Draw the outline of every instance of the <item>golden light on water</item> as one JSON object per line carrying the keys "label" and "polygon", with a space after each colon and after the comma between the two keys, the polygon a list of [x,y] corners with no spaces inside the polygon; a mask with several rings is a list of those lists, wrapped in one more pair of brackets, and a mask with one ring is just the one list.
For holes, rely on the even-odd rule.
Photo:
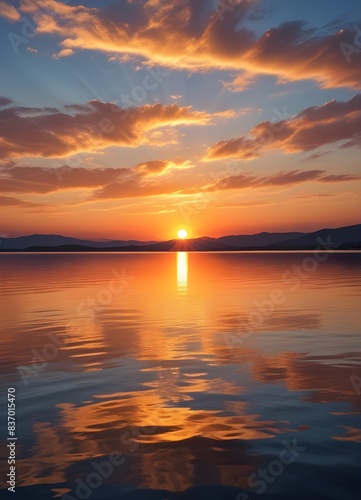
{"label": "golden light on water", "polygon": [[186,252],[177,252],[177,284],[178,292],[182,293],[186,293],[188,284],[188,253]]}

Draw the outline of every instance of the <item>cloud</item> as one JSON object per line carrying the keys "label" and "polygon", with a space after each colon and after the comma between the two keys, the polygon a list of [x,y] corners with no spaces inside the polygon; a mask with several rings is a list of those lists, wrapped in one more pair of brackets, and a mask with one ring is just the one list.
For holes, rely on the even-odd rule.
{"label": "cloud", "polygon": [[283,171],[267,176],[257,176],[249,174],[244,174],[236,176],[231,176],[220,179],[214,183],[195,187],[193,182],[193,186],[185,187],[181,187],[176,179],[166,179],[156,184],[142,183],[139,178],[134,177],[121,179],[117,182],[106,185],[95,191],[90,200],[112,199],[171,194],[188,195],[196,195],[202,192],[212,192],[230,189],[242,189],[285,188],[309,182],[326,183],[350,182],[352,181],[361,180],[361,177],[345,174],[335,175],[329,176],[325,170],[313,170],[307,171],[295,170],[288,172]]}
{"label": "cloud", "polygon": [[251,79],[258,74],[275,75],[281,81],[312,79],[323,87],[347,87],[355,89],[361,89],[361,52],[355,45],[358,34],[352,26],[345,26],[340,31],[309,30],[302,20],[288,22],[271,28],[259,37],[248,28],[249,21],[260,15],[259,4],[256,0],[243,0],[233,4],[231,9],[222,9],[226,2],[220,2],[218,12],[210,12],[209,2],[202,0],[197,2],[189,0],[142,0],[138,2],[123,2],[101,8],[92,8],[84,5],[70,6],[55,0],[20,0],[20,10],[26,14],[45,13],[39,17],[37,33],[54,35],[59,38],[62,49],[75,51],[81,49],[107,52],[112,58],[116,55],[138,57],[150,64],[156,64],[182,70],[203,71],[214,69],[240,71],[230,86],[238,90],[250,84]]}
{"label": "cloud", "polygon": [[[69,105],[64,112],[53,108],[33,108],[13,107],[0,110],[0,158],[29,156],[38,157],[66,157],[76,153],[92,151],[112,146],[132,147],[143,144],[149,144],[158,145],[157,136],[151,136],[152,131],[166,127],[174,127],[180,125],[204,125],[210,123],[213,116],[217,118],[233,116],[233,112],[225,112],[212,115],[202,111],[196,111],[189,107],[181,107],[177,104],[167,105],[158,104],[135,107],[124,109],[114,104],[94,100],[82,105]],[[167,142],[166,138],[162,136],[159,143],[163,144]]]}
{"label": "cloud", "polygon": [[305,199],[322,198],[326,198],[334,196],[338,196],[338,194],[324,193],[317,193],[315,194],[301,194],[294,197],[297,199]]}
{"label": "cloud", "polygon": [[361,177],[347,174],[338,174],[336,175],[328,175],[324,176],[321,178],[321,182],[328,183],[335,183],[352,181],[361,179]]}
{"label": "cloud", "polygon": [[252,73],[248,71],[244,71],[237,75],[232,82],[222,82],[225,88],[228,90],[236,92],[240,92],[245,90],[251,87],[251,86],[255,81],[257,77],[257,73]]}
{"label": "cloud", "polygon": [[268,200],[258,200],[260,201],[254,200],[256,201],[230,202],[220,202],[213,204],[218,208],[243,208],[261,206],[267,206],[275,204],[273,203]]}
{"label": "cloud", "polygon": [[38,49],[33,48],[29,47],[27,47],[26,50],[27,52],[32,53],[37,53],[39,52]]}
{"label": "cloud", "polygon": [[105,184],[113,182],[124,176],[129,175],[129,169],[101,168],[88,169],[82,168],[73,168],[66,165],[56,168],[48,168],[24,166],[16,166],[9,168],[4,168],[0,170],[0,192],[15,193],[34,193],[43,194],[63,190],[87,188],[96,188]]}
{"label": "cloud", "polygon": [[92,200],[136,197],[141,196],[151,196],[169,194],[186,194],[190,195],[197,194],[201,192],[211,192],[229,189],[262,188],[277,187],[281,188],[288,187],[312,181],[317,182],[333,183],[359,180],[361,178],[350,175],[334,175],[332,179],[326,175],[326,171],[320,170],[306,171],[296,170],[289,172],[281,172],[268,176],[263,177],[250,175],[242,175],[223,178],[211,184],[196,187],[182,188],[176,180],[171,180],[155,184],[142,184],[137,178],[126,179],[116,183],[109,184],[97,190],[91,198]]}
{"label": "cloud", "polygon": [[279,27],[270,29],[260,37],[252,48],[250,56],[253,58],[255,67],[263,67],[265,73],[277,75],[285,81],[292,81],[304,79],[312,79],[319,83],[321,87],[327,88],[340,87],[346,87],[357,89],[361,89],[361,70],[360,66],[361,52],[357,52],[352,60],[348,61],[341,49],[344,43],[355,48],[355,38],[357,34],[351,26],[332,34],[318,35],[316,31],[306,29],[303,21],[286,22]]}
{"label": "cloud", "polygon": [[57,59],[60,58],[64,57],[68,57],[74,54],[75,52],[71,49],[63,49],[58,52],[58,53],[53,55],[53,58]]}
{"label": "cloud", "polygon": [[320,158],[327,155],[331,153],[331,151],[325,151],[321,152],[317,152],[309,156],[302,161],[305,161],[312,160]]}
{"label": "cloud", "polygon": [[4,107],[9,105],[12,104],[12,100],[5,97],[0,97],[0,107]]}
{"label": "cloud", "polygon": [[187,160],[178,159],[171,160],[162,160],[143,162],[133,167],[127,168],[92,168],[70,167],[66,165],[55,168],[20,166],[4,167],[0,169],[0,192],[5,193],[31,193],[44,194],[59,191],[67,191],[79,189],[86,189],[91,190],[100,189],[108,185],[112,186],[120,183],[138,186],[143,185],[149,179],[151,180],[150,185],[154,186],[153,178],[159,179],[172,171],[191,168],[192,164]]}
{"label": "cloud", "polygon": [[2,17],[9,21],[19,21],[21,17],[21,16],[14,6],[8,4],[4,1],[0,1],[0,17]]}
{"label": "cloud", "polygon": [[136,166],[134,170],[142,176],[154,176],[163,175],[168,172],[175,169],[183,169],[192,167],[190,161],[177,160],[171,161],[157,160],[155,161],[150,161],[141,163]]}
{"label": "cloud", "polygon": [[193,183],[195,181],[182,179],[181,183],[178,177],[165,175],[175,170],[182,170],[194,167],[189,160],[176,159],[171,161],[150,161],[141,163],[131,169],[132,175],[125,178],[120,178],[117,182],[109,183],[100,188],[95,191],[88,201],[95,201],[103,199],[108,199],[125,198],[171,194],[179,192],[185,184]]}
{"label": "cloud", "polygon": [[332,183],[347,182],[361,180],[361,177],[348,174],[330,175],[324,170],[295,170],[291,171],[283,171],[267,176],[258,176],[247,174],[243,174],[235,176],[226,177],[204,187],[204,191],[213,191],[229,189],[262,188],[273,187],[290,187],[308,182],[327,183]]}
{"label": "cloud", "polygon": [[120,182],[106,185],[95,192],[87,201],[94,201],[110,199],[120,199],[136,197],[155,196],[175,193],[179,191],[179,185],[174,181],[167,181],[155,184],[143,184],[136,178],[132,178]]}
{"label": "cloud", "polygon": [[[87,168],[63,166],[59,168],[19,166],[9,166],[0,168],[0,206],[12,206],[30,210],[54,212],[56,206],[43,205],[19,199],[13,195],[21,197],[30,194],[42,195],[65,191],[70,197],[73,191],[75,198],[65,203],[66,206],[83,205],[100,201],[157,196],[175,195],[185,200],[190,196],[202,193],[229,190],[258,190],[262,193],[283,189],[311,182],[327,185],[361,180],[361,177],[348,174],[329,174],[324,170],[304,170],[283,171],[264,176],[246,174],[224,177],[212,183],[199,183],[199,178],[182,175],[183,170],[194,166],[189,161],[178,158],[171,160],[155,160],[140,163],[132,167],[122,168]],[[252,206],[270,204],[271,201],[262,199],[261,201],[241,201],[233,206]],[[215,206],[231,206],[233,202],[227,201]]]}
{"label": "cloud", "polygon": [[29,202],[21,200],[17,198],[4,196],[0,196],[0,206],[4,207],[9,206],[7,207],[38,208],[43,208],[46,207],[42,204]]}
{"label": "cloud", "polygon": [[271,150],[281,150],[286,153],[309,151],[324,145],[334,143],[338,141],[348,141],[341,147],[361,146],[361,94],[357,94],[348,101],[340,102],[333,100],[321,106],[307,108],[294,117],[275,123],[267,121],[261,123],[252,128],[247,135],[218,142],[207,150],[204,160],[215,160],[227,158],[235,158],[248,160],[256,158]]}
{"label": "cloud", "polygon": [[337,192],[332,192],[330,193],[326,192],[322,193],[300,194],[296,195],[295,198],[298,199],[308,200],[308,199],[312,200],[315,198],[332,198],[341,197],[343,201],[344,200],[346,196],[347,198],[351,196],[354,197],[359,197],[361,192],[357,191],[339,191]]}

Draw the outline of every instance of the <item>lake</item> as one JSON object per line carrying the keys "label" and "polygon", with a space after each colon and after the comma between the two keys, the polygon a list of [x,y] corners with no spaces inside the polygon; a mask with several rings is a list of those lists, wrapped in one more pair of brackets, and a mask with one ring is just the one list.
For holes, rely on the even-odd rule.
{"label": "lake", "polygon": [[[0,351],[1,403],[1,488],[7,488],[9,444],[6,415],[9,393],[16,403],[16,494],[18,499],[122,499],[183,500],[311,499],[359,500],[361,488],[361,348],[360,339],[361,253],[323,253],[188,253],[0,254],[0,300],[1,318]],[[6,499],[13,494],[2,491]]]}

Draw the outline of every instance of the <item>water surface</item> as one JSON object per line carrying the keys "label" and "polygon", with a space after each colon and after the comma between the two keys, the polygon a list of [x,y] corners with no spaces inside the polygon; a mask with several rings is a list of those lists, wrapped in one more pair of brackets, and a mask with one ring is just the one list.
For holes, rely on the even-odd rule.
{"label": "water surface", "polygon": [[[0,299],[1,319],[0,354],[1,405],[5,409],[6,387],[16,388],[17,416],[17,499],[81,498],[78,484],[94,483],[82,498],[159,499],[320,499],[355,500],[360,498],[361,389],[360,384],[360,254],[344,253],[325,254],[322,263],[311,253],[218,253],[100,254],[4,254],[0,256]],[[118,452],[118,464],[97,484],[97,465],[110,461],[111,452]],[[1,488],[6,488],[7,463],[1,460]],[[1,436],[7,435],[2,417]]]}

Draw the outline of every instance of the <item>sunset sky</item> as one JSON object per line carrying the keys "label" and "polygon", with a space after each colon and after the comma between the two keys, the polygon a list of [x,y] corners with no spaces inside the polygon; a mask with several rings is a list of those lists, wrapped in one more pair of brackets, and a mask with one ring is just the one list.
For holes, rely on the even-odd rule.
{"label": "sunset sky", "polygon": [[165,240],[175,237],[179,228],[186,228],[190,237],[254,233],[262,231],[308,231],[359,223],[361,180],[360,157],[361,135],[361,5],[359,0],[91,0],[83,1],[31,0],[0,1],[0,189],[0,236],[48,233],[90,238]]}

